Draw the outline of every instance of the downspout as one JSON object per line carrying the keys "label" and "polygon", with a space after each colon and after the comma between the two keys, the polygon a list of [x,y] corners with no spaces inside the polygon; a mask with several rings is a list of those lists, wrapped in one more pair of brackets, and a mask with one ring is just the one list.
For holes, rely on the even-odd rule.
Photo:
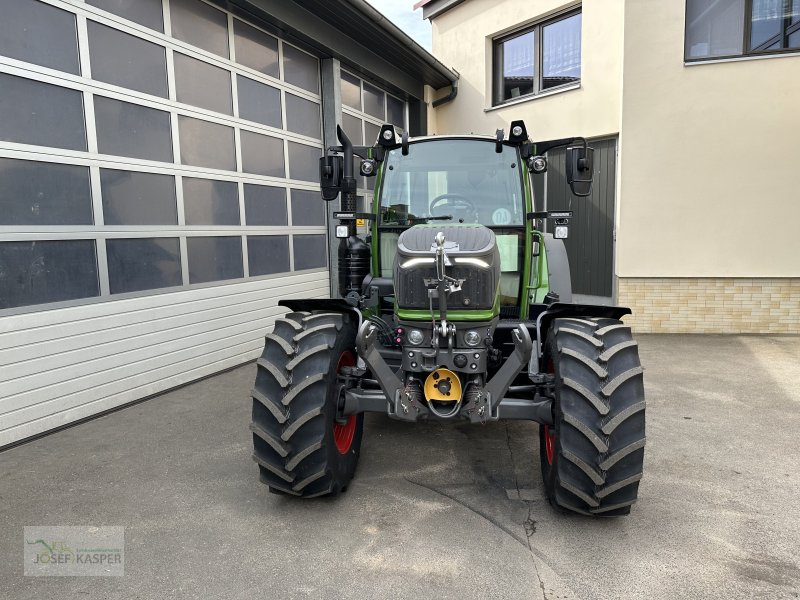
{"label": "downspout", "polygon": [[450,102],[455,99],[458,93],[458,79],[459,75],[457,71],[454,70],[455,75],[456,73],[457,78],[451,81],[451,89],[449,94],[432,102],[432,107],[436,108],[442,105]]}

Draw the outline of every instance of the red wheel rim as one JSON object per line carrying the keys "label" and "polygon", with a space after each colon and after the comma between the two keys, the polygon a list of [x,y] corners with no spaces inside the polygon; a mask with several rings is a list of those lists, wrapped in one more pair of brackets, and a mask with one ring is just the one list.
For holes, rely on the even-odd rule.
{"label": "red wheel rim", "polygon": [[[547,462],[550,466],[553,464],[555,444],[555,436],[548,425],[544,425],[544,432],[545,450]],[[550,373],[554,373],[554,364],[552,358],[549,358],[546,366],[546,372]]]}
{"label": "red wheel rim", "polygon": [[550,465],[552,465],[554,456],[555,436],[551,431],[549,426],[545,425],[544,428],[544,432],[545,450],[547,462]]}
{"label": "red wheel rim", "polygon": [[[344,425],[334,421],[333,430],[333,435],[335,444],[339,453],[343,455],[348,453],[352,445],[356,430],[356,415],[350,415]],[[346,351],[341,354],[337,364],[336,372],[339,373],[343,367],[351,367],[356,365],[356,360],[354,355],[351,351]]]}

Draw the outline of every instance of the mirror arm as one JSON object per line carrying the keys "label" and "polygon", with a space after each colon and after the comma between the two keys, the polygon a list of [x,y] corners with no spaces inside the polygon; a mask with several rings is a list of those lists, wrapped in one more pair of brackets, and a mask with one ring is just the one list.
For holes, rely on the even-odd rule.
{"label": "mirror arm", "polygon": [[553,148],[562,147],[578,142],[582,143],[584,151],[584,157],[588,146],[588,144],[586,139],[582,137],[572,137],[568,138],[564,138],[544,141],[534,143],[536,154],[543,155]]}

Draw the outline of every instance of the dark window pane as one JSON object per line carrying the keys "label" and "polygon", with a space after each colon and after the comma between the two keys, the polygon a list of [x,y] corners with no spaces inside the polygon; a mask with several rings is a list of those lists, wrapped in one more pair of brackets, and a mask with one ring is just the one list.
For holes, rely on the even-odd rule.
{"label": "dark window pane", "polygon": [[292,142],[288,142],[288,150],[290,178],[318,183],[319,179],[319,159],[322,153],[320,148]]}
{"label": "dark window pane", "polygon": [[86,0],[88,4],[98,7],[144,26],[163,33],[162,0]]}
{"label": "dark window pane", "polygon": [[341,95],[343,104],[361,111],[361,95],[360,80],[346,72],[342,71],[341,74]]}
{"label": "dark window pane", "polygon": [[388,95],[387,96],[387,118],[388,122],[400,128],[401,130],[405,130],[405,113],[404,108],[405,104],[403,101]]}
{"label": "dark window pane", "polygon": [[137,238],[135,239],[107,239],[106,246],[110,290],[111,294],[178,286],[182,285],[180,251],[178,238]]}
{"label": "dark window pane", "polygon": [[292,226],[313,226],[325,224],[325,206],[318,191],[312,191],[292,189],[291,193],[292,221]]}
{"label": "dark window pane", "polygon": [[287,129],[290,131],[311,137],[321,139],[320,106],[318,104],[291,94],[287,92],[286,97]]}
{"label": "dark window pane", "polygon": [[165,162],[173,162],[170,116],[168,112],[100,96],[94,96],[95,118],[97,127],[98,149],[101,154],[109,154]]}
{"label": "dark window pane", "polygon": [[19,242],[0,242],[0,308],[9,308],[99,296],[99,288],[95,244],[94,240],[58,240],[53,241]]}
{"label": "dark window pane", "polygon": [[581,26],[582,18],[581,14],[577,14],[543,27],[542,68],[542,89],[547,89],[579,80],[581,75]]}
{"label": "dark window pane", "polygon": [[285,188],[248,184],[244,184],[244,191],[246,226],[284,226],[288,224],[287,215],[286,192]]}
{"label": "dark window pane", "polygon": [[[794,24],[800,21],[800,0],[792,0],[790,12],[789,16],[790,18],[790,24]],[[797,36],[796,32],[793,36]]]}
{"label": "dark window pane", "polygon": [[788,36],[788,48],[800,48],[800,29]]}
{"label": "dark window pane", "polygon": [[365,82],[364,83],[364,112],[383,121],[385,120],[385,110],[384,105],[385,95],[383,91]]}
{"label": "dark window pane", "polygon": [[84,124],[83,97],[81,92],[6,74],[0,72],[0,140],[19,143],[54,147],[75,150],[87,150]]}
{"label": "dark window pane", "polygon": [[105,225],[177,225],[177,215],[175,181],[173,176],[167,175],[100,168],[100,175],[104,220]]}
{"label": "dark window pane", "polygon": [[123,32],[89,20],[88,29],[92,78],[96,80],[166,98],[168,95],[167,84],[165,48]]}
{"label": "dark window pane", "polygon": [[362,121],[358,118],[345,113],[342,114],[342,127],[352,143],[356,145],[363,145]]}
{"label": "dark window pane", "polygon": [[226,70],[185,55],[176,52],[174,55],[176,92],[178,101],[214,111],[230,115],[232,114],[232,98],[230,72]]}
{"label": "dark window pane", "polygon": [[227,18],[225,13],[199,0],[170,0],[170,9],[172,32],[173,37],[208,51],[224,57],[229,57],[228,45]]}
{"label": "dark window pane", "polygon": [[751,49],[756,48],[781,33],[783,27],[784,9],[784,0],[752,0],[752,20],[750,45]]}
{"label": "dark window pane", "polygon": [[93,224],[93,218],[88,167],[5,158],[0,158],[0,225],[70,225]]}
{"label": "dark window pane", "polygon": [[365,144],[370,145],[376,144],[379,136],[380,130],[380,126],[374,124],[369,122],[364,122],[365,132]]}
{"label": "dark window pane", "polygon": [[278,49],[278,43],[277,39],[241,21],[234,19],[234,33],[236,62],[275,78],[279,78]]}
{"label": "dark window pane", "polygon": [[319,93],[319,67],[318,60],[310,55],[288,44],[283,44],[284,68],[284,78],[286,82],[315,93]]}
{"label": "dark window pane", "polygon": [[500,91],[500,100],[506,100],[533,93],[535,72],[534,51],[534,32],[529,32],[512,39],[503,42],[500,49],[502,53],[502,87]]}
{"label": "dark window pane", "polygon": [[249,272],[250,276],[256,276],[287,272],[290,272],[289,255],[289,236],[248,236],[247,239]]}
{"label": "dark window pane", "polygon": [[80,74],[75,15],[36,0],[14,0],[3,5],[0,21],[0,54],[15,59],[78,75]]}
{"label": "dark window pane", "polygon": [[185,220],[187,225],[240,225],[238,193],[237,182],[183,177],[183,191]]}
{"label": "dark window pane", "polygon": [[687,59],[732,55],[740,55],[742,51],[742,45],[744,22],[744,0],[729,0],[722,2],[715,0],[687,0],[686,21],[685,54]]}
{"label": "dark window pane", "polygon": [[325,235],[293,235],[293,241],[294,263],[294,270],[298,271],[306,269],[323,268],[327,267],[327,258],[328,254],[327,239]]}
{"label": "dark window pane", "polygon": [[233,171],[236,169],[235,158],[234,133],[233,128],[181,115],[179,115],[179,132],[182,164]]}
{"label": "dark window pane", "polygon": [[283,142],[279,139],[242,130],[241,135],[242,163],[244,172],[277,177],[286,177],[284,162]]}
{"label": "dark window pane", "polygon": [[189,278],[190,284],[244,277],[243,271],[241,237],[191,237],[187,239]]}
{"label": "dark window pane", "polygon": [[242,76],[237,74],[237,91],[239,106],[239,117],[276,128],[282,128],[280,91],[273,87]]}

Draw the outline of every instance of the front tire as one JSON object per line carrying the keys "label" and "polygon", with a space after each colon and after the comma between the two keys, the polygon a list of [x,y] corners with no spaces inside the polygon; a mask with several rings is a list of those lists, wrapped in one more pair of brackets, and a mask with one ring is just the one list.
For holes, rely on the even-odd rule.
{"label": "front tire", "polygon": [[554,422],[552,426],[540,425],[540,455],[542,475],[548,500],[557,509],[591,515],[615,516],[628,514],[637,497],[639,482],[642,476],[645,439],[645,405],[643,379],[637,344],[633,341],[629,327],[618,320],[602,318],[584,319],[565,318],[555,320],[549,331],[545,358],[550,371],[555,374]]}
{"label": "front tire", "polygon": [[355,343],[356,327],[347,316],[339,313],[312,313],[292,312],[276,320],[274,331],[266,336],[264,350],[257,362],[257,375],[252,395],[253,458],[259,466],[260,480],[269,486],[271,492],[309,498],[329,495],[334,496],[345,490],[352,478],[358,461],[363,433],[363,414],[355,415],[340,420],[336,418],[339,399],[338,373],[342,367],[356,365]]}

